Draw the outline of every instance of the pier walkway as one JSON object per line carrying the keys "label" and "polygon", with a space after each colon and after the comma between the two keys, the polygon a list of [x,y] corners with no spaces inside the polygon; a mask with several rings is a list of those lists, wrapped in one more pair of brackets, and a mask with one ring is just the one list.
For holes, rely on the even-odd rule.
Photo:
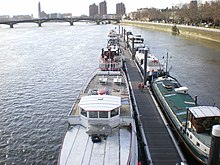
{"label": "pier walkway", "polygon": [[147,159],[147,164],[160,165],[173,165],[180,164],[180,162],[185,161],[184,157],[183,157],[181,152],[178,148],[176,148],[171,136],[170,137],[169,130],[165,127],[168,127],[168,125],[164,123],[148,89],[142,90],[138,89],[138,84],[142,82],[143,80],[134,61],[131,59],[131,55],[128,50],[123,49],[125,47],[125,43],[121,41],[122,50],[124,51],[125,59],[128,72],[128,76],[130,80],[136,104],[140,117],[141,123],[141,127],[143,128],[146,139],[146,147],[148,151]]}

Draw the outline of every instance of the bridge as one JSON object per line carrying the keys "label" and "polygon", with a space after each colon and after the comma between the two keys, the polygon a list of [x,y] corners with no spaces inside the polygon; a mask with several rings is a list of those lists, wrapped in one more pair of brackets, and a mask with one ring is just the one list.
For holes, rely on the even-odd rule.
{"label": "bridge", "polygon": [[102,22],[109,21],[113,21],[117,23],[121,22],[120,21],[119,19],[101,18],[97,18],[85,17],[76,17],[72,18],[51,18],[35,19],[26,20],[10,21],[6,21],[0,22],[0,24],[5,24],[10,26],[10,28],[13,28],[15,24],[22,23],[37,23],[40,28],[42,25],[42,23],[55,21],[64,22],[69,22],[72,27],[74,23],[74,22],[85,21],[89,21],[96,22],[96,24],[100,24]]}

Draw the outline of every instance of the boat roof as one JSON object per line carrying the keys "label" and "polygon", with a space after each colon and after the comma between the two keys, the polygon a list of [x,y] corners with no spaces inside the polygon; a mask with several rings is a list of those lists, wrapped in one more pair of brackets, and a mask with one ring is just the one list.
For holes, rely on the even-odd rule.
{"label": "boat roof", "polygon": [[78,105],[86,111],[108,111],[112,110],[121,106],[121,97],[108,95],[92,95],[88,96],[83,96],[80,101]]}
{"label": "boat roof", "polygon": [[193,98],[188,94],[184,94],[176,92],[175,89],[181,87],[181,85],[174,79],[170,77],[167,78],[163,77],[159,77],[156,82],[158,89],[161,93],[166,101],[168,105],[172,110],[172,112],[176,115],[177,119],[181,122],[185,122],[186,115],[187,111],[187,108],[196,106],[195,105],[195,102]]}
{"label": "boat roof", "polygon": [[193,115],[196,118],[213,117],[220,117],[220,109],[216,108],[218,107],[208,106],[197,106],[195,107],[190,107],[189,110]]}
{"label": "boat roof", "polygon": [[85,127],[78,125],[77,125],[68,130],[67,133],[64,139],[63,146],[61,150],[62,151],[60,155],[60,162],[59,164],[71,165],[78,164],[82,165],[83,164],[92,165],[115,164],[113,165],[120,164],[126,164],[129,160],[130,152],[131,144],[130,146],[131,136],[131,131],[130,133],[127,127],[123,128],[123,127],[117,130],[112,132],[111,136],[109,136],[104,140],[103,140],[99,143],[93,143],[91,139],[87,133],[86,134],[87,129]]}

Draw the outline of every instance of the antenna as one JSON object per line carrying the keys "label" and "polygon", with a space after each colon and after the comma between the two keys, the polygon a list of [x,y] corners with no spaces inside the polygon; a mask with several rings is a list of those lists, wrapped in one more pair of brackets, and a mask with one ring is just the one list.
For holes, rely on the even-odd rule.
{"label": "antenna", "polygon": [[167,75],[168,67],[168,52],[167,50],[166,62],[166,73]]}

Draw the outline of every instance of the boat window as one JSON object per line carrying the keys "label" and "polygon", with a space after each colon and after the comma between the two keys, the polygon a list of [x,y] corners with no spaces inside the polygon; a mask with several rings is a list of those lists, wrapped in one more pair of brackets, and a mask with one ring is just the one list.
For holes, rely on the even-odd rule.
{"label": "boat window", "polygon": [[81,109],[81,115],[85,116],[86,118],[87,116],[87,112],[83,109]]}
{"label": "boat window", "polygon": [[118,115],[118,109],[115,109],[111,111],[111,117],[113,117],[117,115]]}
{"label": "boat window", "polygon": [[202,120],[202,125],[205,130],[211,130],[211,129],[214,124],[217,124],[213,122],[217,122],[218,121],[214,119],[213,121],[213,118],[204,118],[203,122]]}
{"label": "boat window", "polygon": [[89,113],[89,118],[98,118],[98,111],[92,111],[90,112]]}
{"label": "boat window", "polygon": [[102,111],[100,111],[99,114],[99,118],[108,118],[108,112]]}

